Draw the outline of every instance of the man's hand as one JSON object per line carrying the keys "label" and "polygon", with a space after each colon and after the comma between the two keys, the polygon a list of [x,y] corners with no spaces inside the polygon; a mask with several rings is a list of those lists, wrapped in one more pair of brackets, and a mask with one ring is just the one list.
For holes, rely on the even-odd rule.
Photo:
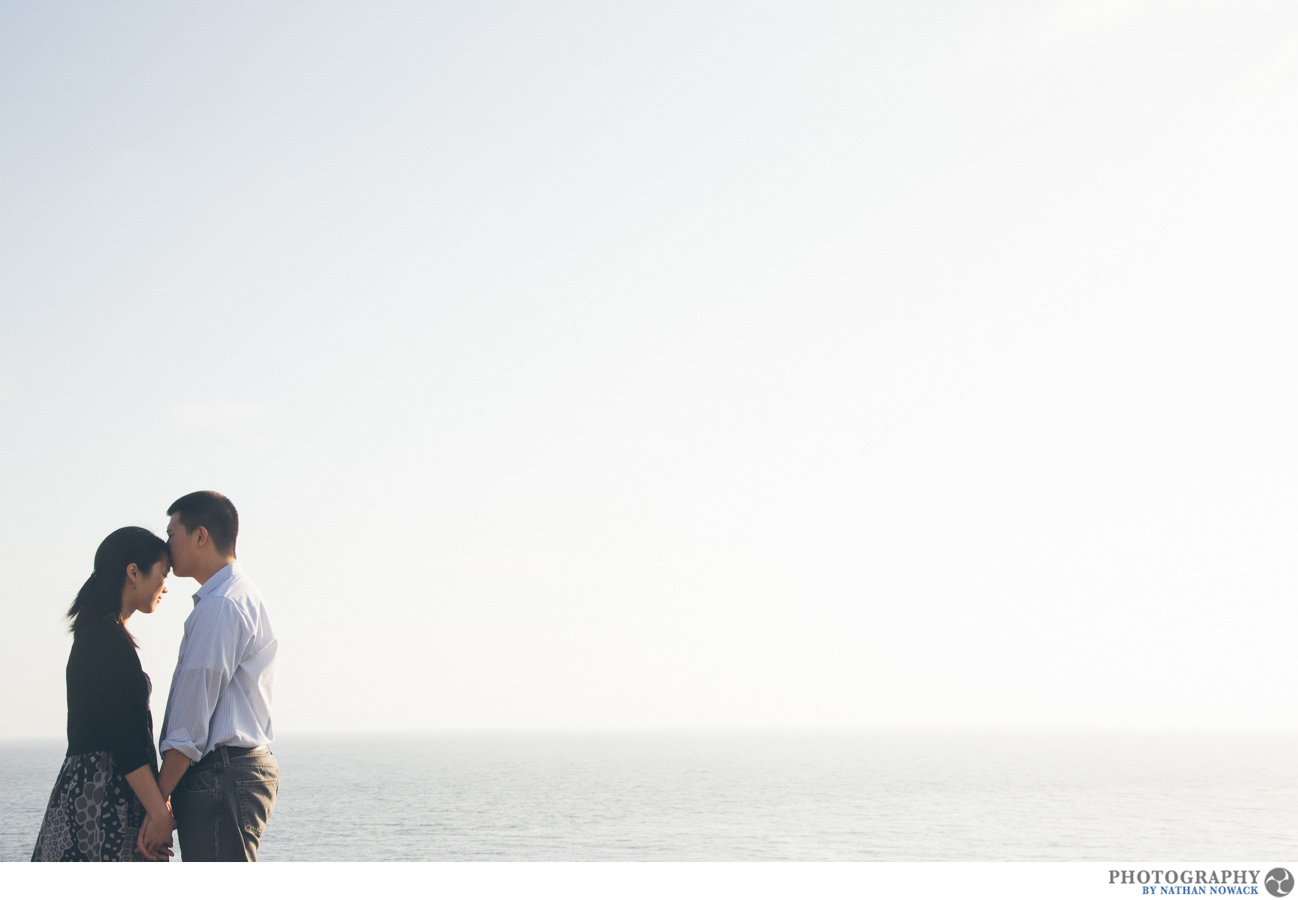
{"label": "man's hand", "polygon": [[156,818],[147,814],[137,837],[137,851],[150,861],[165,861],[174,854],[170,848],[175,844],[172,834],[176,826],[168,803],[166,816]]}

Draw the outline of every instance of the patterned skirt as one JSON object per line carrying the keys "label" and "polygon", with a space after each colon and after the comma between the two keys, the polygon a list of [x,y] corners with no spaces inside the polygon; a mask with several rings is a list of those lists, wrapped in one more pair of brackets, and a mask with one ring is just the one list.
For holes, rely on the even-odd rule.
{"label": "patterned skirt", "polygon": [[110,751],[94,751],[65,758],[49,802],[32,857],[32,862],[85,861],[144,861],[135,848],[138,833],[145,817],[145,810],[125,778],[125,773],[117,771]]}

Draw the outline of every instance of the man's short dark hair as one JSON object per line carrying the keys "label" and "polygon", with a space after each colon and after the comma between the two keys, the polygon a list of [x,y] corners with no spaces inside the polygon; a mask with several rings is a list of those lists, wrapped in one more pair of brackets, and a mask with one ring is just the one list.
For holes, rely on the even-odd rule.
{"label": "man's short dark hair", "polygon": [[179,513],[179,521],[189,533],[200,527],[206,528],[218,553],[229,556],[234,556],[238,529],[238,513],[232,502],[225,496],[214,491],[199,491],[185,495],[173,502],[167,511],[168,516]]}

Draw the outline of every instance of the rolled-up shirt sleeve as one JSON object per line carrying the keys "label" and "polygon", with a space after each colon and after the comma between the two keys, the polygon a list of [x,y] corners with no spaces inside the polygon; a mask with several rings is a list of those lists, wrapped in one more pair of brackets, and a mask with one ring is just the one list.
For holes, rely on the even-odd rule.
{"label": "rolled-up shirt sleeve", "polygon": [[242,656],[250,631],[239,610],[224,597],[214,596],[199,602],[187,622],[169,698],[160,750],[177,749],[195,763],[210,750],[209,736],[212,717],[221,693],[229,682]]}

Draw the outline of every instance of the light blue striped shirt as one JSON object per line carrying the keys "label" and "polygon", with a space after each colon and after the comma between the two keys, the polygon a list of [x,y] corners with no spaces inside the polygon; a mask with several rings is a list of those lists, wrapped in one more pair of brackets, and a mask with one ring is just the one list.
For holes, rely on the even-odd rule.
{"label": "light blue striped shirt", "polygon": [[187,618],[163,722],[160,750],[178,749],[194,763],[218,746],[253,748],[268,745],[273,737],[270,714],[277,642],[258,591],[236,560],[218,571],[193,595],[194,609]]}

